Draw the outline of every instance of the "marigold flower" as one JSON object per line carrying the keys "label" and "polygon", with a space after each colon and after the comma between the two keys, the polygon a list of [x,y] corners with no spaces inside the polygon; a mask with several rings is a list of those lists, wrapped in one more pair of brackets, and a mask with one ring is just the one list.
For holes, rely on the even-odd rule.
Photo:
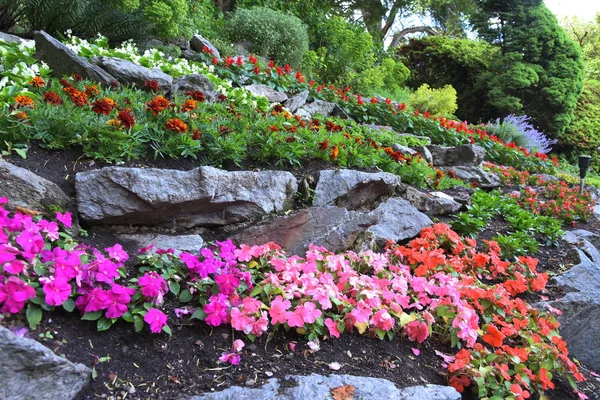
{"label": "marigold flower", "polygon": [[44,86],[46,82],[40,77],[38,76],[34,77],[33,77],[31,81],[28,83],[32,86],[38,87],[40,88]]}
{"label": "marigold flower", "polygon": [[179,132],[181,134],[187,131],[189,126],[179,119],[175,118],[173,118],[168,120],[165,126],[167,130],[171,130]]}
{"label": "marigold flower", "polygon": [[324,151],[328,149],[329,147],[329,142],[326,138],[325,140],[319,143],[319,150]]}
{"label": "marigold flower", "polygon": [[82,81],[84,78],[80,75],[76,73],[75,72],[72,76],[72,79],[77,82]]}
{"label": "marigold flower", "polygon": [[116,107],[116,103],[110,98],[105,98],[107,97],[100,99],[92,103],[92,111],[100,115],[106,115],[108,116],[111,111]]}
{"label": "marigold flower", "polygon": [[15,114],[15,116],[16,118],[22,120],[27,120],[28,118],[27,114],[24,112],[19,112]]}
{"label": "marigold flower", "polygon": [[187,90],[186,95],[190,97],[194,100],[200,102],[204,102],[205,100],[205,96],[203,92],[199,91],[188,91]]}
{"label": "marigold flower", "polygon": [[165,110],[170,106],[170,102],[165,98],[162,96],[157,96],[149,102],[145,103],[148,110],[152,111],[154,115],[158,115],[161,112]]}
{"label": "marigold flower", "polygon": [[127,129],[131,129],[135,124],[135,120],[130,108],[126,108],[118,113],[117,118],[123,126]]}
{"label": "marigold flower", "polygon": [[192,135],[192,139],[195,140],[200,140],[200,139],[202,135],[201,131],[197,129],[195,129]]}
{"label": "marigold flower", "polygon": [[149,89],[154,92],[158,92],[160,88],[159,83],[155,80],[146,80],[144,84],[144,87]]}
{"label": "marigold flower", "polygon": [[269,128],[270,131],[273,132],[278,132],[279,130],[279,128],[277,126],[271,125]]}
{"label": "marigold flower", "polygon": [[64,101],[57,93],[51,91],[44,93],[44,94],[43,98],[45,102],[49,103],[52,105],[57,105],[62,104],[65,102]]}
{"label": "marigold flower", "polygon": [[86,85],[85,88],[85,93],[90,97],[94,97],[98,95],[99,94],[99,90],[97,86],[95,85]]}
{"label": "marigold flower", "polygon": [[194,100],[186,100],[181,106],[181,111],[184,112],[188,112],[197,108],[197,102]]}
{"label": "marigold flower", "polygon": [[25,107],[34,108],[34,101],[30,97],[23,95],[19,95],[15,97],[15,101],[18,107]]}
{"label": "marigold flower", "polygon": [[333,146],[330,153],[330,158],[333,160],[337,159],[337,158],[339,155],[339,149],[337,145],[335,146]]}

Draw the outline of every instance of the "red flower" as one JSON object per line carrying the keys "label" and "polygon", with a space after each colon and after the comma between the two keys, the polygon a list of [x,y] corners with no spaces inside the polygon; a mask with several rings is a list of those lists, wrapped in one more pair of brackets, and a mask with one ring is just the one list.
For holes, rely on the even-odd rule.
{"label": "red flower", "polygon": [[289,64],[285,64],[284,69],[284,70],[286,73],[290,73],[291,71],[291,66]]}
{"label": "red flower", "polygon": [[240,56],[238,56],[236,62],[237,65],[239,66],[243,66],[244,62],[243,63],[243,58]]}
{"label": "red flower", "polygon": [[459,377],[455,376],[452,376],[449,381],[449,385],[455,388],[458,392],[462,393],[466,387],[470,386],[470,381],[468,377],[463,375]]}
{"label": "red flower", "polygon": [[506,337],[498,330],[496,326],[492,325],[488,325],[486,329],[486,334],[482,336],[483,341],[490,345],[494,347],[498,347],[502,346],[503,339]]}
{"label": "red flower", "polygon": [[97,96],[99,93],[98,87],[94,85],[86,85],[85,88],[85,92],[87,96],[92,97]]}
{"label": "red flower", "polygon": [[218,65],[219,61],[218,61],[217,57],[213,57],[212,62],[212,64],[217,65]]}
{"label": "red flower", "polygon": [[258,59],[251,54],[250,54],[249,58],[249,62],[254,65],[258,62]]}
{"label": "red flower", "polygon": [[200,130],[196,129],[195,129],[192,135],[192,139],[195,140],[200,140],[202,134]]}
{"label": "red flower", "polygon": [[117,118],[126,129],[131,129],[135,124],[134,116],[132,113],[130,108],[125,108],[125,109],[119,112],[117,116]]}
{"label": "red flower", "polygon": [[175,118],[173,118],[168,120],[165,126],[166,129],[176,131],[182,134],[188,130],[188,125],[179,119]]}
{"label": "red flower", "polygon": [[148,110],[152,111],[154,115],[158,115],[161,112],[165,110],[170,106],[170,102],[165,98],[162,96],[157,96],[149,102],[145,103]]}
{"label": "red flower", "polygon": [[378,103],[378,99],[373,97],[373,99],[372,97],[370,101],[372,104],[376,104]]}
{"label": "red flower", "polygon": [[281,76],[283,75],[283,69],[281,67],[277,66],[276,69],[278,75]]}
{"label": "red flower", "polygon": [[44,101],[52,105],[57,105],[62,104],[65,102],[64,101],[57,93],[50,91],[43,94]]}
{"label": "red flower", "polygon": [[144,84],[144,86],[154,92],[158,92],[160,88],[159,83],[155,80],[146,80]]}
{"label": "red flower", "polygon": [[204,102],[205,100],[205,96],[203,92],[199,91],[188,91],[187,90],[186,95],[190,97],[194,100],[200,102]]}
{"label": "red flower", "polygon": [[82,81],[84,78],[80,75],[76,73],[72,75],[73,80],[77,82]]}
{"label": "red flower", "polygon": [[275,67],[274,60],[270,60],[269,65],[268,63],[269,68],[273,68]]}
{"label": "red flower", "polygon": [[325,140],[319,143],[319,150],[324,151],[329,148],[329,142],[326,138]]}
{"label": "red flower", "polygon": [[104,98],[97,100],[93,103],[92,104],[92,111],[100,115],[106,115],[108,116],[111,111],[116,107],[116,103],[110,98]]}

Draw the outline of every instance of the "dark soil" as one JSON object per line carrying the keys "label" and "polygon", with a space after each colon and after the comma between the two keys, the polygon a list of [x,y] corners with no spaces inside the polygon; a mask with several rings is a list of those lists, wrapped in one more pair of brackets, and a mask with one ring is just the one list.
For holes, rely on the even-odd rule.
{"label": "dark soil", "polygon": [[[420,345],[401,338],[390,341],[350,334],[322,342],[320,351],[311,354],[304,340],[292,332],[277,332],[271,337],[264,336],[251,343],[247,340],[239,366],[225,366],[217,361],[222,353],[230,349],[234,339],[244,338],[227,327],[212,328],[202,323],[189,323],[184,317],[178,326],[170,318],[173,336],[149,334],[146,330],[136,334],[132,325],[120,321],[107,332],[97,332],[94,322],[81,321],[75,313],[57,312],[45,315],[41,325],[29,335],[70,360],[95,368],[97,376],[80,394],[79,399],[111,398],[118,399],[174,399],[182,396],[220,390],[234,385],[257,387],[271,377],[284,379],[289,374],[331,373],[369,376],[388,379],[400,387],[430,383],[446,385],[447,381],[441,358],[435,354],[435,350],[448,354],[453,351],[434,338]],[[74,200],[74,173],[107,166],[100,162],[84,160],[78,150],[49,151],[32,144],[26,160],[13,155],[7,160],[56,183]],[[536,256],[540,259],[539,270],[555,274],[563,272],[574,264],[575,260],[568,244],[561,242],[559,247],[542,247]],[[122,166],[149,167],[189,170],[199,166],[194,160],[170,160],[161,159],[148,162],[126,162]],[[108,232],[91,230],[91,235],[80,240],[102,249],[116,243],[116,238]],[[600,381],[582,366],[588,381],[579,386],[590,399],[600,399]],[[547,393],[549,400],[576,399],[565,379],[558,379],[556,390]],[[477,239],[489,239],[499,232],[506,232],[509,226],[499,217],[491,222]],[[314,163],[292,172],[299,180],[331,166],[326,163]],[[595,221],[564,229],[584,229],[600,233],[600,222]],[[553,299],[563,296],[551,282],[543,296]],[[338,361],[342,366],[339,371],[331,371],[327,365]],[[25,321],[13,319],[2,324],[25,325]],[[413,355],[412,347],[420,350],[420,356]],[[294,352],[290,349],[289,343],[298,343]],[[528,301],[539,301],[542,297],[536,296]],[[98,362],[101,357],[107,357],[106,361]]]}

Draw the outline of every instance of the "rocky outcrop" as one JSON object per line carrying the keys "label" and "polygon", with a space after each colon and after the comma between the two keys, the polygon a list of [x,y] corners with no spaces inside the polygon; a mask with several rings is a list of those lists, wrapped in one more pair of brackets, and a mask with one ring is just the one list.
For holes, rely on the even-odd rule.
{"label": "rocky outcrop", "polygon": [[78,173],[76,177],[76,189],[78,208],[82,220],[90,224],[105,224],[161,226],[190,228],[197,226],[218,226],[250,220],[272,212],[287,210],[291,206],[293,197],[297,190],[297,182],[293,175],[287,172],[275,171],[251,172],[247,171],[229,172],[210,167],[200,167],[190,171],[109,167],[103,169]]}
{"label": "rocky outcrop", "polygon": [[396,175],[388,173],[369,173],[352,170],[340,169],[342,170],[326,170],[320,171],[319,176],[314,195],[314,206],[320,206],[335,205],[352,210],[373,202],[385,195],[390,195],[400,183],[400,177]]}
{"label": "rocky outcrop", "polygon": [[120,241],[132,242],[137,250],[143,248],[153,245],[155,250],[158,249],[165,249],[163,250],[173,249],[175,254],[183,252],[198,253],[204,244],[204,241],[202,237],[198,235],[173,235],[175,236],[150,233],[136,233],[134,234],[118,234],[117,237]]}
{"label": "rocky outcrop", "polygon": [[212,82],[205,76],[201,74],[191,74],[182,76],[174,80],[173,83],[171,94],[178,93],[184,94],[189,91],[199,91],[203,93],[207,102],[215,102],[219,94],[216,90]]}
{"label": "rocky outcrop", "polygon": [[213,56],[216,57],[219,62],[223,62],[223,61],[218,50],[212,43],[202,36],[198,34],[195,34],[190,41],[190,45],[191,49],[197,52],[202,52],[205,46]]}
{"label": "rocky outcrop", "polygon": [[477,145],[470,144],[456,147],[448,147],[436,145],[427,146],[428,150],[431,152],[433,160],[433,164],[437,167],[468,166],[479,166],[483,160],[485,155],[485,149]]}
{"label": "rocky outcrop", "polygon": [[290,215],[279,217],[260,225],[253,226],[233,236],[233,239],[240,243],[251,245],[256,244],[262,244],[273,241],[280,245],[289,254],[304,255],[311,243],[316,245],[323,246],[330,251],[339,252],[353,247],[359,236],[365,229],[377,222],[375,217],[337,207],[314,207],[290,213]]}
{"label": "rocky outcrop", "polygon": [[23,168],[18,167],[12,164],[0,159],[0,197],[6,197],[10,200],[7,205],[9,209],[13,209],[18,206],[34,210],[43,210],[50,205],[65,207],[69,201],[69,197],[55,184]]}
{"label": "rocky outcrop", "polygon": [[91,375],[91,370],[82,364],[76,364],[56,355],[49,349],[32,339],[19,337],[0,325],[0,398],[8,400],[18,400],[22,399],[39,400],[73,399],[88,382]]}
{"label": "rocky outcrop", "polygon": [[7,33],[3,32],[0,32],[0,41],[2,41],[8,43],[19,43],[17,44],[31,42],[31,40],[21,38],[21,37]]}
{"label": "rocky outcrop", "polygon": [[445,172],[452,171],[457,177],[467,183],[475,183],[482,188],[494,188],[500,186],[501,184],[500,178],[495,174],[483,170],[482,168],[474,166],[456,166],[454,167],[445,167],[439,168]]}
{"label": "rocky outcrop", "polygon": [[47,63],[52,70],[52,75],[59,78],[75,74],[99,83],[106,86],[117,79],[99,67],[89,62],[85,59],[77,55],[66,46],[43,31],[36,31],[34,34],[36,45],[36,58]]}
{"label": "rocky outcrop", "polygon": [[423,192],[412,187],[407,187],[402,197],[408,201],[420,211],[430,216],[445,215],[459,211],[462,207],[462,205],[456,201],[450,196],[442,192],[433,192],[429,193]]}
{"label": "rocky outcrop", "polygon": [[292,97],[291,97],[286,101],[285,102],[284,106],[292,113],[294,113],[300,108],[306,104],[309,94],[309,93],[308,89],[304,91],[299,93]]}
{"label": "rocky outcrop", "polygon": [[335,103],[318,100],[313,101],[313,102],[306,104],[297,110],[297,114],[309,119],[318,114],[319,114],[325,117],[332,115],[332,114],[337,107]]}
{"label": "rocky outcrop", "polygon": [[273,89],[266,85],[262,84],[253,84],[243,87],[255,95],[266,97],[269,102],[274,103],[283,103],[289,98],[286,94]]}
{"label": "rocky outcrop", "polygon": [[269,379],[267,383],[260,388],[232,387],[216,393],[207,393],[189,398],[188,400],[219,400],[240,399],[289,400],[324,399],[332,398],[331,390],[344,386],[351,386],[354,390],[353,398],[365,400],[379,400],[383,399],[398,400],[461,400],[461,395],[453,388],[448,386],[432,385],[415,386],[403,388],[398,388],[391,382],[385,379],[347,375],[332,375],[326,376],[315,374],[307,376],[289,376],[282,382],[275,378]]}
{"label": "rocky outcrop", "polygon": [[173,78],[158,68],[151,69],[139,65],[127,60],[117,58],[101,56],[93,59],[92,62],[106,71],[118,81],[123,84],[135,86],[139,88],[143,88],[146,81],[152,80],[157,82],[162,90],[166,91],[170,90],[173,83]]}

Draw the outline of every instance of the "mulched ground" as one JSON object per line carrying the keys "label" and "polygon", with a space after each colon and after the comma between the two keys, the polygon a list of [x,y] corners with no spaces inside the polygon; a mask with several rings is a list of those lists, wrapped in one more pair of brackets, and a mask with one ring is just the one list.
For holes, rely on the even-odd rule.
{"label": "mulched ground", "polygon": [[[400,387],[430,383],[443,385],[447,383],[441,358],[435,354],[435,350],[448,354],[453,351],[434,337],[421,345],[399,338],[389,342],[358,335],[345,335],[340,339],[333,339],[321,342],[321,350],[315,353],[309,351],[305,341],[292,332],[277,332],[271,337],[264,336],[251,343],[247,340],[239,366],[225,366],[217,361],[223,352],[229,350],[234,339],[243,337],[228,328],[221,327],[212,329],[203,323],[189,323],[182,319],[180,325],[174,324],[175,318],[170,321],[174,336],[152,335],[146,331],[135,333],[132,325],[120,322],[106,332],[96,332],[95,323],[80,320],[76,313],[57,312],[45,315],[41,325],[28,335],[71,360],[95,368],[97,376],[80,394],[79,399],[113,398],[118,399],[173,399],[181,396],[221,390],[233,385],[257,387],[271,377],[282,378],[289,374],[335,373],[377,377],[390,380]],[[74,198],[74,173],[106,166],[101,163],[84,160],[76,150],[50,152],[33,145],[26,160],[13,156],[6,160],[27,169],[58,184],[70,197]],[[560,247],[543,247],[537,255],[540,260],[540,270],[557,275],[572,266],[574,261],[569,245],[562,243]],[[127,162],[124,166],[151,167],[190,170],[198,165],[190,160],[158,160],[150,162]],[[600,382],[583,366],[583,373],[590,379],[581,385],[582,391],[591,399],[600,399]],[[576,399],[565,380],[559,379],[556,390],[548,393],[549,400]],[[114,237],[101,232],[92,232],[91,237],[81,239],[102,249],[115,243]],[[509,229],[502,219],[494,219],[480,234],[480,238],[488,239],[497,233]],[[293,173],[298,177],[323,169],[324,165],[318,163]],[[600,222],[594,221],[571,229],[580,228],[600,233]],[[563,295],[551,283],[545,296],[553,299]],[[327,365],[335,361],[343,365],[339,371],[331,371]],[[13,319],[2,324],[25,325],[23,320]],[[420,356],[413,355],[412,347],[420,350]],[[290,343],[296,343],[295,352],[290,347]],[[108,360],[98,362],[104,356]],[[533,297],[529,301],[540,300]]]}

